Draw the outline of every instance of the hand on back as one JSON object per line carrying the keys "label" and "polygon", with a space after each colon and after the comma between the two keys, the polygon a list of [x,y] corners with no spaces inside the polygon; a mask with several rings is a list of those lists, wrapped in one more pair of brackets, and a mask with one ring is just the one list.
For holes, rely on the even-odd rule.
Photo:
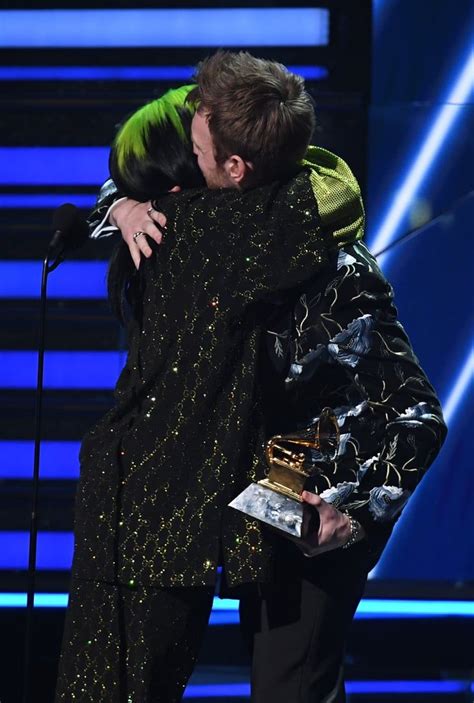
{"label": "hand on back", "polygon": [[111,223],[119,228],[123,238],[127,245],[136,268],[139,269],[141,254],[147,257],[151,257],[152,251],[146,237],[151,237],[158,245],[162,240],[162,229],[166,227],[166,218],[164,214],[153,210],[151,202],[143,203],[127,198],[116,205],[112,210],[110,216]]}

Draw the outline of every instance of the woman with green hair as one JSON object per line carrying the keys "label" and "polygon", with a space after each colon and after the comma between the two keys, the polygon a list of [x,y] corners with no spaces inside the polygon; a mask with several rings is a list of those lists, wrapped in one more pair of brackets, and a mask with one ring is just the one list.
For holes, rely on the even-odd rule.
{"label": "woman with green hair", "polygon": [[[120,127],[111,148],[109,159],[109,170],[111,178],[104,186],[99,196],[99,206],[91,215],[90,220],[97,225],[108,211],[111,204],[119,201],[121,195],[142,202],[153,200],[168,192],[176,192],[182,189],[205,186],[205,181],[193,155],[190,134],[195,107],[192,102],[187,102],[188,95],[197,87],[191,84],[167,91],[163,96],[148,103],[131,115]],[[109,297],[114,311],[124,323],[123,293],[136,273],[128,249],[122,240],[115,250],[110,263],[108,282]]]}

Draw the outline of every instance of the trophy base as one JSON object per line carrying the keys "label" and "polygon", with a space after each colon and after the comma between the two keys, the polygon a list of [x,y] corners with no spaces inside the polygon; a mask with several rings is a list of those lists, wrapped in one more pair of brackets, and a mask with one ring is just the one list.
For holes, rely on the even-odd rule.
{"label": "trophy base", "polygon": [[277,529],[292,536],[302,538],[303,510],[304,506],[299,497],[295,498],[281,493],[267,486],[265,480],[258,483],[252,483],[229,504],[229,506],[268,524]]}

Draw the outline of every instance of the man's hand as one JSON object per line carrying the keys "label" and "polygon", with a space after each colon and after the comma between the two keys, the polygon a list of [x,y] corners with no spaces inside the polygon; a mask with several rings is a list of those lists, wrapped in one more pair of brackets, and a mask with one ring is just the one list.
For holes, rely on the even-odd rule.
{"label": "man's hand", "polygon": [[338,510],[319,496],[308,491],[303,491],[302,496],[303,501],[314,509],[318,511],[320,521],[319,530],[309,535],[304,539],[295,540],[301,550],[308,556],[312,557],[343,546],[349,539],[351,535],[351,529],[349,517],[348,515]]}
{"label": "man's hand", "polygon": [[[152,251],[147,241],[146,234],[159,244],[162,239],[162,234],[160,228],[166,228],[166,219],[165,215],[152,209],[151,202],[143,203],[130,199],[126,199],[116,205],[112,210],[109,218],[111,223],[119,228],[123,238],[129,248],[131,256],[136,267],[138,270],[142,253],[146,257],[151,257]],[[144,232],[145,234],[135,237],[133,235],[138,232]]]}

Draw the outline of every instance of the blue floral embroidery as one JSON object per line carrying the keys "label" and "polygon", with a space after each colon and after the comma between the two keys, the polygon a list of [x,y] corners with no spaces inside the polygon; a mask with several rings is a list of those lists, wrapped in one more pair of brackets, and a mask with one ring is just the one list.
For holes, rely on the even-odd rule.
{"label": "blue floral embroidery", "polygon": [[339,443],[337,451],[337,457],[339,457],[345,454],[346,448],[347,443],[351,436],[351,433],[342,433],[344,434],[340,434],[339,441]]}
{"label": "blue floral embroidery", "polygon": [[368,353],[372,346],[372,335],[371,333],[375,323],[373,318],[369,313],[353,320],[346,329],[339,333],[331,339],[328,345],[328,350],[332,357],[338,362],[346,366],[354,367],[359,363],[360,357]]}
{"label": "blue floral embroidery", "polygon": [[340,428],[342,428],[345,422],[348,417],[357,417],[359,416],[368,409],[368,404],[365,400],[353,407],[347,406],[341,406],[334,408],[334,412],[337,418],[338,423]]}
{"label": "blue floral embroidery", "polygon": [[421,427],[426,426],[427,422],[439,422],[439,418],[430,410],[432,410],[428,404],[424,402],[421,402],[416,405],[410,407],[405,410],[405,413],[399,416],[387,424],[387,428],[397,426],[414,429]]}
{"label": "blue floral embroidery", "polygon": [[335,507],[342,505],[353,492],[357,488],[358,484],[354,482],[343,482],[337,484],[337,486],[326,489],[320,495],[321,498]]}
{"label": "blue floral embroidery", "polygon": [[374,520],[383,522],[392,520],[401,511],[412,493],[408,490],[393,486],[385,486],[374,487],[370,490],[368,507],[374,518]]}
{"label": "blue floral embroidery", "polygon": [[112,179],[108,179],[102,186],[100,190],[98,198],[98,202],[112,194],[117,192],[117,187]]}
{"label": "blue floral embroidery", "polygon": [[328,355],[326,346],[319,343],[316,349],[312,350],[300,359],[290,365],[288,375],[285,381],[288,384],[296,380],[301,381],[305,381],[312,377],[320,365],[328,361]]}
{"label": "blue floral embroidery", "polygon": [[380,454],[381,453],[377,453],[377,454],[369,458],[364,463],[360,465],[357,473],[357,477],[359,482],[363,479],[368,470],[379,460]]}
{"label": "blue floral embroidery", "polygon": [[357,262],[357,260],[343,249],[341,249],[338,254],[337,266],[337,270],[340,270],[344,266],[349,266]]}

